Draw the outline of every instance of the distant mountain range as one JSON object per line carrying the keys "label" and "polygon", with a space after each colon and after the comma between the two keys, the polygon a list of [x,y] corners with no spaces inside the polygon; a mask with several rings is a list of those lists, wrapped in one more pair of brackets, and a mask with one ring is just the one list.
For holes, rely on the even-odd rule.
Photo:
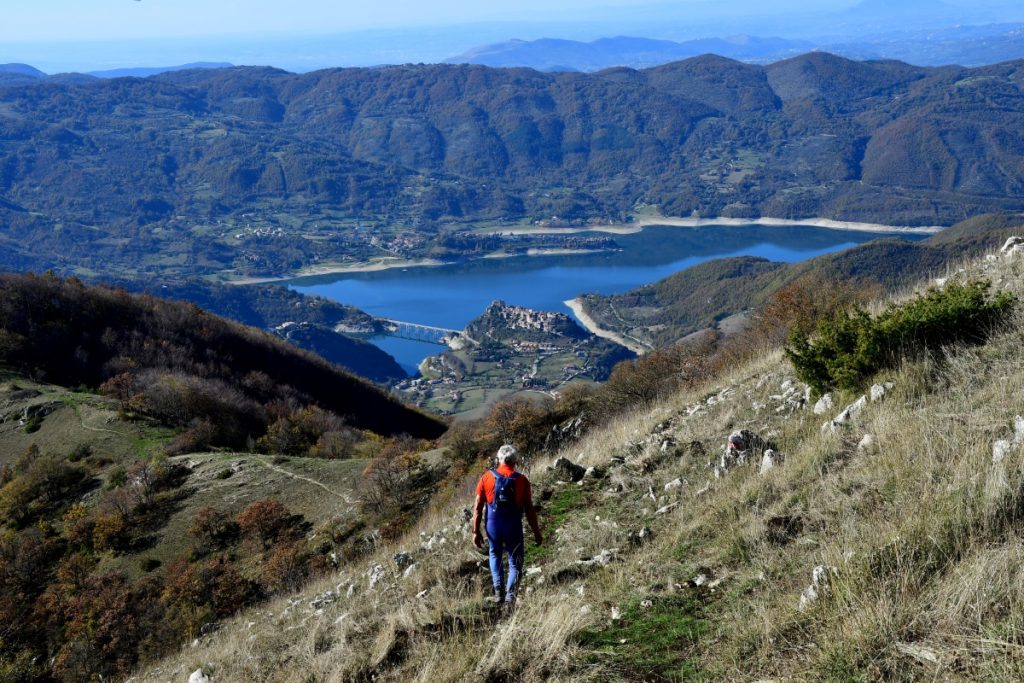
{"label": "distant mountain range", "polygon": [[49,75],[38,69],[29,65],[20,63],[0,64],[0,85],[15,85],[29,83],[39,80],[46,80],[50,82],[66,83],[84,82],[94,78],[105,79],[124,77],[138,77],[143,78],[171,72],[194,69],[209,69],[226,68],[234,65],[224,62],[196,62],[177,66],[161,67],[141,67],[96,71],[85,73],[73,73]]}
{"label": "distant mountain range", "polygon": [[[976,66],[1024,58],[1024,24],[997,24],[912,31],[900,30],[900,22],[880,21],[873,25],[879,33],[873,37],[850,41],[827,38],[814,41],[773,37],[767,38],[745,35],[680,42],[623,36],[586,42],[548,38],[528,41],[514,40],[478,47],[444,61],[454,64],[478,64],[496,67],[527,67],[545,71],[596,71],[613,67],[647,68],[705,54],[713,54],[749,63],[770,63],[813,50],[824,51],[855,59],[898,59],[915,65],[934,66],[949,64]],[[851,11],[845,18],[851,22],[858,17],[880,15]]]}
{"label": "distant mountain range", "polygon": [[473,49],[461,55],[448,59],[446,63],[467,63],[498,67],[529,67],[544,71],[595,71],[614,66],[628,66],[634,68],[650,67],[703,54],[714,54],[742,61],[755,61],[787,55],[793,55],[813,49],[816,45],[806,41],[741,36],[725,39],[703,39],[678,43],[672,41],[620,36],[587,42],[546,38],[532,41],[514,40]]}

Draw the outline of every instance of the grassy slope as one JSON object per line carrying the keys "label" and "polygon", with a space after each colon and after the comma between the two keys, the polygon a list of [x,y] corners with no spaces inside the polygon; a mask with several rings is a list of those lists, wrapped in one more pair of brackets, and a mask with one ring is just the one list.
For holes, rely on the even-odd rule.
{"label": "grassy slope", "polygon": [[[609,480],[557,485],[539,462],[531,471],[551,542],[529,559],[542,570],[526,579],[526,595],[512,615],[495,615],[485,605],[486,567],[470,547],[460,509],[469,495],[423,519],[418,535],[263,611],[244,614],[217,633],[140,674],[138,681],[179,680],[200,666],[216,680],[325,681],[369,679],[403,681],[512,680],[751,680],[767,678],[810,680],[1019,680],[1024,671],[1024,587],[1018,571],[1024,548],[1018,532],[1024,495],[1024,451],[1020,445],[1001,464],[991,464],[991,443],[1012,433],[1013,417],[1024,413],[1023,314],[984,347],[955,350],[946,361],[915,362],[877,379],[893,381],[896,388],[837,434],[822,434],[823,416],[786,408],[779,395],[792,370],[774,350],[712,385],[610,423],[564,453],[576,461],[608,468]],[[741,466],[715,481],[708,467],[730,430],[752,429],[775,440],[785,461],[762,477],[755,465]],[[1024,295],[1024,259],[972,266],[1003,287]],[[830,586],[808,610],[799,610],[799,598],[817,564],[832,567]],[[390,558],[398,547],[412,552],[418,567],[405,578]],[[614,548],[617,559],[605,567],[585,568],[575,561]],[[645,526],[654,532],[650,542],[631,542],[631,533]],[[866,432],[874,435],[877,448],[858,452],[857,445]],[[371,588],[367,573],[375,562],[383,568],[383,578]],[[313,608],[311,598],[327,590],[334,602]],[[661,444],[668,439],[687,446],[662,453]],[[839,396],[830,416],[857,396]],[[663,485],[678,478],[685,484],[668,492]],[[701,573],[709,580],[698,588],[690,581]]]}
{"label": "grassy slope", "polygon": [[[302,515],[314,528],[334,518],[353,522],[357,517],[354,487],[367,459],[331,460],[308,458],[283,458],[241,453],[212,453],[170,457],[169,463],[184,465],[189,469],[162,524],[153,530],[150,545],[128,554],[104,554],[100,571],[122,570],[137,578],[142,558],[155,558],[165,564],[183,554],[183,541],[197,509],[210,505],[233,516],[255,500],[274,498],[284,501],[292,513]],[[130,465],[137,460],[161,455],[175,432],[143,420],[127,421],[118,417],[116,404],[108,398],[36,382],[6,371],[0,377],[0,465],[11,464],[32,444],[37,444],[43,454],[64,455],[81,446],[89,446],[97,461],[102,458],[91,492],[83,499],[88,503],[97,493],[96,488],[116,469]],[[18,420],[26,407],[53,404],[56,408],[44,418],[38,431],[28,433]],[[18,397],[28,391],[40,394],[29,398]]]}

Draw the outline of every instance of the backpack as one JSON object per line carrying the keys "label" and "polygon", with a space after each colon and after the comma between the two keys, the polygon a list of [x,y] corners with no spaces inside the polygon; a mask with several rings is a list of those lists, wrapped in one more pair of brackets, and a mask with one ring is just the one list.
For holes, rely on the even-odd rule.
{"label": "backpack", "polygon": [[521,476],[519,472],[513,472],[509,477],[501,476],[495,468],[490,470],[494,478],[494,500],[490,507],[495,511],[520,512],[519,508],[516,503],[516,492],[515,481]]}

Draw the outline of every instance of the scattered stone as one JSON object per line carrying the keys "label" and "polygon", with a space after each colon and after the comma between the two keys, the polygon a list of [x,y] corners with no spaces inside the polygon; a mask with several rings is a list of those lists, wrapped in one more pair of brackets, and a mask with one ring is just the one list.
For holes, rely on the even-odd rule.
{"label": "scattered stone", "polygon": [[416,595],[416,599],[421,600],[425,598],[426,598],[430,591],[430,589],[426,589],[421,591]]}
{"label": "scattered stone", "polygon": [[857,446],[857,452],[873,452],[875,445],[875,437],[869,433],[863,436]]}
{"label": "scattered stone", "polygon": [[670,491],[682,488],[684,484],[681,478],[678,478],[669,482],[664,485],[664,491]]}
{"label": "scattered stone", "polygon": [[335,602],[337,598],[337,594],[333,591],[330,590],[316,595],[310,602],[310,608],[314,610],[320,609]]}
{"label": "scattered stone", "polygon": [[901,643],[899,642],[894,645],[898,651],[925,664],[937,665],[941,663],[941,658],[935,651],[913,643]]}
{"label": "scattered stone", "polygon": [[378,583],[384,579],[387,573],[383,565],[379,564],[374,564],[367,574],[370,589],[373,589]]}
{"label": "scattered stone", "polygon": [[1024,237],[1016,236],[1010,236],[1000,249],[1001,254],[1007,257],[1024,255]]}
{"label": "scattered stone", "polygon": [[542,568],[538,566],[533,566],[525,569],[525,575],[527,577],[542,573]]}
{"label": "scattered stone", "polygon": [[214,633],[218,631],[222,628],[222,624],[215,622],[209,622],[202,625],[200,629],[200,636],[205,636]]}
{"label": "scattered stone", "polygon": [[641,608],[645,609],[649,609],[653,607],[653,601],[649,599],[644,599],[646,600],[641,601],[640,606]]}
{"label": "scattered stone", "polygon": [[611,611],[611,620],[614,622],[620,621],[622,616],[621,609],[617,606],[612,606]]}
{"label": "scattered stone", "polygon": [[629,540],[632,545],[640,545],[650,541],[653,536],[653,533],[651,529],[645,526],[639,530],[629,532],[628,537]]}
{"label": "scattered stone", "polygon": [[715,477],[719,478],[734,465],[743,465],[752,456],[763,453],[770,446],[767,442],[755,433],[745,429],[732,432],[728,438],[721,457],[715,469]]}
{"label": "scattered stone", "polygon": [[406,567],[402,575],[403,579],[407,579],[418,569],[418,565],[414,562]]}
{"label": "scattered stone", "polygon": [[606,472],[602,469],[597,467],[591,466],[585,470],[584,474],[584,478],[589,479],[602,479],[606,477]]}
{"label": "scattered stone", "polygon": [[1011,446],[1011,442],[1007,440],[999,440],[994,442],[992,448],[992,463],[997,464],[1003,461],[1008,454]]}
{"label": "scattered stone", "polygon": [[201,668],[191,673],[188,679],[188,683],[211,683],[211,680],[208,675],[207,676]]}
{"label": "scattered stone", "polygon": [[822,565],[815,567],[812,573],[812,581],[810,586],[802,592],[799,604],[799,610],[804,611],[819,599],[820,595],[827,590],[831,575],[836,573],[836,569]]}
{"label": "scattered stone", "polygon": [[1024,444],[1024,416],[1016,416],[1014,427],[1015,433],[1013,439],[1013,443],[1016,445]]}
{"label": "scattered stone", "polygon": [[561,457],[556,460],[552,466],[555,472],[559,475],[560,479],[575,482],[582,480],[585,474],[586,470],[581,466],[572,462],[565,457]]}
{"label": "scattered stone", "polygon": [[603,549],[596,555],[589,559],[583,560],[577,560],[576,564],[588,567],[594,567],[598,566],[602,567],[607,566],[615,560],[617,549],[607,550],[609,549]]}
{"label": "scattered stone", "polygon": [[399,569],[404,569],[413,564],[413,558],[409,553],[401,551],[395,553],[393,556],[393,560]]}
{"label": "scattered stone", "polygon": [[775,451],[769,448],[764,451],[760,467],[760,474],[763,475],[775,467],[778,457]]}
{"label": "scattered stone", "polygon": [[833,408],[833,399],[831,393],[826,393],[816,402],[813,408],[813,413],[819,415],[826,413]]}
{"label": "scattered stone", "polygon": [[838,415],[834,418],[833,423],[840,425],[848,423],[858,415],[863,410],[866,405],[868,400],[866,395],[863,395],[853,403],[848,406]]}
{"label": "scattered stone", "polygon": [[870,399],[873,403],[883,399],[887,392],[886,386],[879,384],[873,384],[870,389]]}
{"label": "scattered stone", "polygon": [[849,423],[863,410],[867,403],[868,399],[867,395],[863,395],[853,403],[848,406],[832,420],[823,424],[821,431],[824,433],[835,433],[838,427]]}
{"label": "scattered stone", "polygon": [[676,503],[672,503],[664,506],[656,510],[656,514],[660,515],[665,514],[675,509],[678,505],[677,501]]}
{"label": "scattered stone", "polygon": [[706,574],[700,573],[690,581],[694,586],[699,587],[705,585],[709,580]]}
{"label": "scattered stone", "polygon": [[712,487],[711,481],[710,480],[706,482],[704,487],[695,492],[695,497],[700,497],[710,492]]}

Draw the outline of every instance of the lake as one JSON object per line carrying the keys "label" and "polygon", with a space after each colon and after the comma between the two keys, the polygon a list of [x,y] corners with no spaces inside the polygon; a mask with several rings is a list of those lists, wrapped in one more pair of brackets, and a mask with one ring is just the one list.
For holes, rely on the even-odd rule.
{"label": "lake", "polygon": [[[459,330],[482,313],[491,302],[500,298],[509,304],[572,314],[563,302],[584,293],[616,294],[647,284],[709,259],[746,255],[782,262],[795,262],[847,248],[883,236],[875,233],[844,231],[810,227],[714,226],[699,228],[652,227],[635,234],[613,236],[623,250],[602,253],[485,259],[441,266],[341,274],[295,279],[286,284],[302,293],[319,295],[358,307],[371,315]],[[420,361],[443,350],[439,346],[413,341],[384,337],[370,340],[396,358],[403,367],[414,373]]]}

